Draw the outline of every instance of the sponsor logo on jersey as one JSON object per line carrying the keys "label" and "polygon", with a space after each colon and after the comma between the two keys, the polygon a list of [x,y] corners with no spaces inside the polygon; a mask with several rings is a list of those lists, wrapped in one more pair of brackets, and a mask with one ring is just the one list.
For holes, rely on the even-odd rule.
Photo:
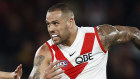
{"label": "sponsor logo on jersey", "polygon": [[64,65],[65,68],[68,64],[69,63],[65,60],[59,60],[60,62],[55,66]]}
{"label": "sponsor logo on jersey", "polygon": [[85,54],[80,56],[75,59],[75,61],[78,65],[79,64],[86,62],[90,60],[93,60],[94,59],[92,53],[92,52]]}

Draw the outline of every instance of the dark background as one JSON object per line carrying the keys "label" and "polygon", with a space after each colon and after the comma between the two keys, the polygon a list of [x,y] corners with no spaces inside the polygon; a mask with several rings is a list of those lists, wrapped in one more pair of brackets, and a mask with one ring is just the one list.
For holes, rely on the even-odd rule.
{"label": "dark background", "polygon": [[[45,42],[50,38],[48,34],[45,22],[45,19],[46,13],[49,7],[54,4],[60,2],[65,2],[69,4],[73,7],[75,7],[74,10],[75,15],[76,23],[79,26],[95,26],[104,24],[119,25],[130,26],[134,26],[140,29],[140,1],[132,0],[0,0],[0,70],[2,71],[13,72],[17,65],[21,63],[23,64],[23,74],[22,79],[27,79],[31,71],[33,65],[33,61],[35,53],[39,46],[43,44]],[[110,51],[109,52],[109,59],[107,67],[107,75],[108,79],[140,79],[140,50],[139,52],[131,42],[126,44],[112,47]]]}

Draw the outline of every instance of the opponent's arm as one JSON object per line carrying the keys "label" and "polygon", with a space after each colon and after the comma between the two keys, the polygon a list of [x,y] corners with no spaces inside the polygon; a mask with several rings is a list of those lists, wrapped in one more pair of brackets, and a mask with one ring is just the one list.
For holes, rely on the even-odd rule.
{"label": "opponent's arm", "polygon": [[14,72],[6,72],[0,71],[0,79],[20,79],[22,75],[22,65],[20,64],[15,70]]}
{"label": "opponent's arm", "polygon": [[58,62],[53,63],[49,63],[53,60],[52,59],[51,53],[47,45],[45,43],[44,45],[40,47],[36,53],[34,61],[34,65],[31,73],[29,77],[29,79],[54,79],[56,75],[58,75],[62,73],[62,71],[55,73],[56,70],[60,68],[61,68],[61,66],[55,67],[54,67]]}
{"label": "opponent's arm", "polygon": [[6,72],[0,71],[0,79],[10,79],[11,78],[12,79],[13,77],[13,76],[12,72]]}
{"label": "opponent's arm", "polygon": [[101,26],[97,26],[97,28],[98,34],[102,44],[106,51],[107,50],[110,48],[110,47],[114,45],[126,43],[131,41],[132,42],[134,43],[136,47],[140,50],[140,31],[135,27],[123,26],[115,25],[117,26],[107,25],[99,25]]}

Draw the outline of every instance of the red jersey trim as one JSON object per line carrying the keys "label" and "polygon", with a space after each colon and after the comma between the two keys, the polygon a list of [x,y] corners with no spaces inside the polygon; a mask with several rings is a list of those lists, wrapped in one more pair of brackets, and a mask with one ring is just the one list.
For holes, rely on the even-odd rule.
{"label": "red jersey trim", "polygon": [[85,35],[83,44],[80,55],[86,54],[87,53],[92,52],[93,47],[94,43],[95,34],[93,33],[86,33]]}
{"label": "red jersey trim", "polygon": [[106,53],[107,52],[102,45],[102,44],[98,35],[97,29],[98,28],[94,27],[95,33],[96,36],[99,44],[103,52]]}
{"label": "red jersey trim", "polygon": [[52,63],[54,59],[54,55],[52,50],[51,47],[47,41],[46,43],[48,46],[51,52],[52,58]]}

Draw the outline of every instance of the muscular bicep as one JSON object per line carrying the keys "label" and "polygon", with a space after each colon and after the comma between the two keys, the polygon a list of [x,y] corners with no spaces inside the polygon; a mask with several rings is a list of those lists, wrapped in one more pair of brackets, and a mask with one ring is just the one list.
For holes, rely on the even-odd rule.
{"label": "muscular bicep", "polygon": [[112,46],[114,45],[126,43],[132,40],[133,40],[134,36],[135,33],[136,35],[136,32],[140,31],[138,30],[134,27],[124,26],[117,26],[105,25],[101,25],[103,26],[98,26],[97,29],[99,36],[99,37],[104,48],[107,50]]}
{"label": "muscular bicep", "polygon": [[46,47],[44,51],[44,48],[40,48],[42,49],[38,49],[40,50],[36,52],[38,53],[35,55],[34,61],[34,65],[31,73],[29,77],[29,79],[40,79],[43,75],[46,68],[48,67],[51,60],[51,57],[48,51],[47,49],[46,51]]}

